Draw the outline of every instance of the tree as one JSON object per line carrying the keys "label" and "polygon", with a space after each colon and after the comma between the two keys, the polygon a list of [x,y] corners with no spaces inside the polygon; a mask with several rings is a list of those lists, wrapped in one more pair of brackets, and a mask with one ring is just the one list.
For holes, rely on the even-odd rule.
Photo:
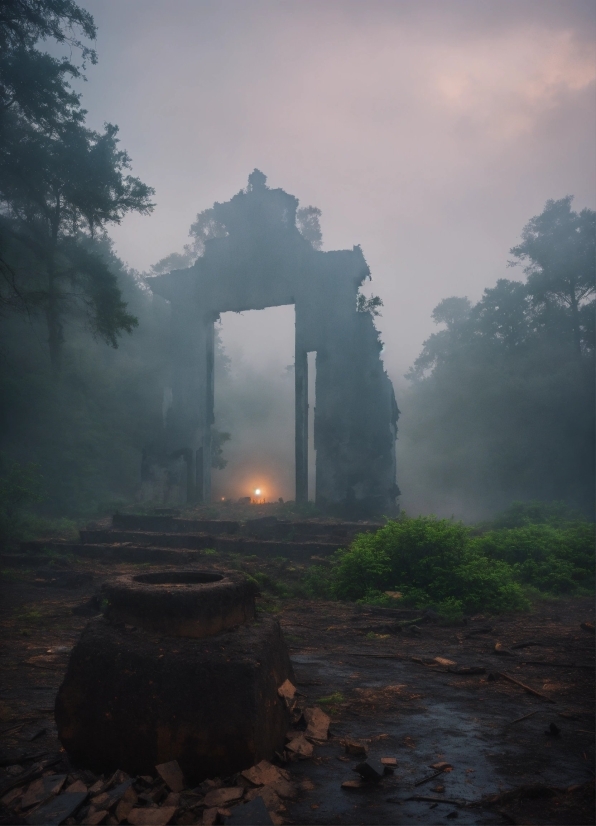
{"label": "tree", "polygon": [[528,277],[527,287],[535,306],[547,311],[554,307],[569,308],[573,345],[579,357],[584,350],[582,343],[582,316],[582,308],[596,292],[596,212],[585,208],[579,213],[571,211],[572,195],[558,200],[549,200],[541,214],[532,218],[522,230],[522,243],[512,248],[509,252],[519,261],[527,262],[524,271]]}
{"label": "tree", "polygon": [[309,241],[315,249],[319,250],[322,245],[322,232],[320,226],[320,218],[323,212],[318,208],[313,206],[303,207],[298,209],[296,214],[297,226],[302,235]]}
{"label": "tree", "polygon": [[115,277],[101,256],[87,243],[104,233],[108,224],[119,223],[130,210],[148,214],[153,208],[150,198],[154,190],[126,172],[130,167],[130,156],[118,148],[117,127],[107,123],[102,133],[87,129],[79,96],[71,90],[65,77],[81,75],[78,67],[35,50],[37,38],[50,36],[80,48],[84,57],[95,61],[95,53],[71,35],[76,24],[87,37],[96,35],[92,17],[70,0],[0,0],[0,41],[7,47],[0,64],[2,117],[0,124],[0,261],[4,290],[0,294],[5,309],[17,306],[30,312],[43,311],[47,322],[50,359],[54,370],[59,371],[66,318],[83,315],[93,332],[115,347],[118,336],[136,326],[136,318],[126,312]]}
{"label": "tree", "polygon": [[441,500],[448,515],[459,509],[459,513],[477,517],[508,505],[514,499],[562,500],[591,513],[594,491],[594,340],[593,263],[589,263],[593,241],[594,213],[585,210],[577,216],[569,210],[571,199],[548,202],[542,215],[532,219],[524,229],[522,242],[512,253],[528,263],[525,282],[500,279],[474,306],[467,298],[453,297],[442,300],[433,311],[433,320],[443,327],[424,342],[422,350],[407,376],[412,382],[410,395],[401,402],[411,426],[402,436],[402,472],[417,507],[440,510]]}

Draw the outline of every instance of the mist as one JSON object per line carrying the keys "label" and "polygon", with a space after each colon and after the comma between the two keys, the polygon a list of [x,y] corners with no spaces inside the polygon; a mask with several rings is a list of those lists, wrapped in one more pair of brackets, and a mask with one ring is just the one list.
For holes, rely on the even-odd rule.
{"label": "mist", "polygon": [[[212,209],[247,188],[247,175],[257,167],[267,175],[267,187],[296,196],[300,209],[315,208],[321,235],[313,240],[299,220],[296,226],[317,252],[360,248],[371,275],[359,288],[362,302],[378,296],[383,304],[365,305],[382,345],[381,358],[400,408],[396,448],[401,510],[483,520],[517,499],[562,500],[589,513],[592,501],[593,343],[593,263],[581,264],[589,287],[577,297],[532,282],[549,262],[520,258],[513,270],[507,265],[529,222],[573,194],[568,215],[585,216],[587,241],[593,244],[596,168],[594,161],[594,8],[586,2],[386,2],[321,4],[314,2],[157,2],[85,0],[98,26],[99,62],[68,81],[85,107],[89,147],[104,146],[130,192],[108,217],[98,209],[90,221],[78,201],[63,228],[59,253],[73,264],[61,271],[60,289],[48,288],[46,264],[23,238],[36,233],[9,170],[20,144],[16,139],[3,173],[3,271],[0,381],[2,390],[2,449],[6,462],[34,463],[44,480],[44,499],[35,507],[55,515],[79,514],[142,501],[141,466],[160,451],[174,366],[192,375],[194,354],[172,341],[170,302],[151,290],[152,278],[192,268],[222,229],[213,228]],[[295,499],[294,306],[220,315],[216,329],[213,501],[240,499],[262,489],[268,501]],[[435,317],[444,299],[468,300],[470,314],[461,323]],[[312,385],[309,394],[309,500],[316,500],[312,425],[316,402]],[[67,54],[70,47],[40,40],[51,56]],[[507,339],[511,326],[519,325],[519,340]],[[117,122],[120,132],[103,131],[105,122]],[[428,355],[438,341],[443,348],[434,360]],[[126,147],[131,166],[116,154]],[[415,368],[427,356],[428,370]]]}

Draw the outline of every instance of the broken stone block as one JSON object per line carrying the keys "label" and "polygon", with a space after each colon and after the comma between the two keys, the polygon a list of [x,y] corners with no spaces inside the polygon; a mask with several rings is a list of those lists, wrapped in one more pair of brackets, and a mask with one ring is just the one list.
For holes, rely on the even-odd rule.
{"label": "broken stone block", "polygon": [[[56,700],[56,719],[59,737],[73,763],[103,773],[120,767],[132,775],[149,775],[155,766],[176,760],[191,786],[212,775],[230,776],[282,750],[290,714],[276,689],[294,675],[278,621],[269,616],[202,639],[166,635],[144,631],[131,635],[121,626],[101,617],[90,621],[72,652],[67,673]],[[199,599],[201,584],[184,585],[187,572],[165,572],[163,586],[158,579],[143,585],[167,592],[166,609],[171,612],[173,592],[183,595],[182,606],[189,609],[188,594],[194,590]],[[220,613],[229,611],[226,599],[237,599],[237,589],[219,589]],[[138,603],[148,589],[133,589],[133,608],[141,613]],[[151,598],[157,612],[160,600]]]}
{"label": "broken stone block", "polygon": [[322,741],[327,739],[329,726],[331,721],[330,717],[317,707],[304,709],[304,717],[307,723],[307,728],[305,732],[305,737]]}
{"label": "broken stone block", "polygon": [[56,797],[52,800],[39,808],[27,818],[27,823],[33,826],[57,826],[62,823],[79,808],[87,797],[87,792],[79,792],[69,793],[67,792]]}
{"label": "broken stone block", "polygon": [[81,780],[77,780],[74,782],[65,789],[65,793],[72,793],[83,792],[87,793],[87,787]]}
{"label": "broken stone block", "polygon": [[244,788],[240,787],[222,787],[222,788],[211,790],[205,797],[204,802],[207,807],[222,807],[238,801],[244,796]]}
{"label": "broken stone block", "polygon": [[298,757],[298,758],[305,759],[312,757],[314,749],[313,745],[307,741],[303,733],[298,736],[293,738],[286,746],[287,751]]}
{"label": "broken stone block", "polygon": [[258,786],[266,785],[274,782],[282,778],[282,774],[278,768],[272,765],[269,761],[264,760],[249,769],[245,770],[241,773],[243,777],[250,781],[253,785]]}
{"label": "broken stone block", "polygon": [[181,792],[185,787],[184,776],[176,759],[165,763],[154,766],[157,772],[167,785],[173,792]]}
{"label": "broken stone block", "polygon": [[384,767],[379,761],[369,758],[367,760],[357,765],[354,769],[360,775],[363,780],[371,782],[378,782],[383,777],[384,771]]}
{"label": "broken stone block", "polygon": [[342,742],[345,749],[345,753],[352,756],[366,756],[367,752],[365,747],[363,744],[356,742],[347,740]]}
{"label": "broken stone block", "polygon": [[251,790],[246,795],[246,801],[252,801],[258,797],[262,798],[267,808],[271,812],[276,812],[283,809],[283,804],[276,792],[269,786],[266,786]]}
{"label": "broken stone block", "polygon": [[138,796],[135,790],[131,787],[126,790],[126,791],[121,799],[117,804],[115,812],[117,820],[120,822],[128,818],[130,811],[135,807],[138,800]]}
{"label": "broken stone block", "polygon": [[66,779],[66,775],[52,775],[40,778],[32,782],[26,792],[21,801],[21,808],[26,809],[44,802],[54,795],[58,794]]}

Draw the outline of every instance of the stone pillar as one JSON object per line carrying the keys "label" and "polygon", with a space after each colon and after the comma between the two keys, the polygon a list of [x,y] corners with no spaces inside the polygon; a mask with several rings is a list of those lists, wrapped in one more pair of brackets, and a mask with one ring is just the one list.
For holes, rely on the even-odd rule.
{"label": "stone pillar", "polygon": [[295,451],[296,503],[304,503],[308,501],[308,373],[307,350],[297,344],[295,351]]}
{"label": "stone pillar", "polygon": [[206,367],[204,391],[204,422],[202,444],[203,484],[203,502],[208,504],[211,500],[211,475],[212,453],[212,427],[215,421],[214,412],[214,319],[208,319],[205,324],[205,349]]}

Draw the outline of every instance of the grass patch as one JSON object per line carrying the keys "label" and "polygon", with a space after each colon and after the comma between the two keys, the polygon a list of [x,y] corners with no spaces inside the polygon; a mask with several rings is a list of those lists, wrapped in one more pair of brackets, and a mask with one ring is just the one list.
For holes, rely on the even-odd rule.
{"label": "grass patch", "polygon": [[331,706],[338,705],[345,702],[345,697],[341,692],[337,691],[327,696],[318,698],[316,702],[320,705]]}

